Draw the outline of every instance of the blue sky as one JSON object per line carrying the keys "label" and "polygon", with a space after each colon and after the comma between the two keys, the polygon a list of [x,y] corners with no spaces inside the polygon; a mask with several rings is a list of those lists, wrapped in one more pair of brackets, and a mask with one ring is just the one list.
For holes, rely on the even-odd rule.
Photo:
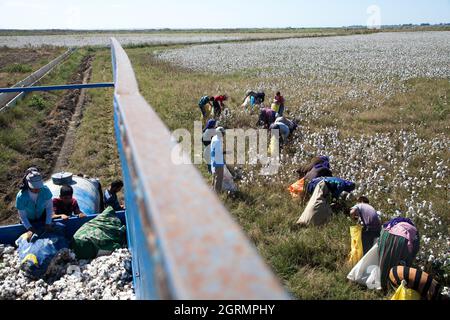
{"label": "blue sky", "polygon": [[374,5],[378,6],[382,24],[422,23],[426,22],[433,23],[450,22],[450,0],[301,0],[144,0],[79,0],[75,1],[47,0],[0,0],[0,29],[127,29],[150,28],[227,28],[250,27],[326,27],[356,25],[366,25],[368,20],[374,13],[368,13],[368,8]]}

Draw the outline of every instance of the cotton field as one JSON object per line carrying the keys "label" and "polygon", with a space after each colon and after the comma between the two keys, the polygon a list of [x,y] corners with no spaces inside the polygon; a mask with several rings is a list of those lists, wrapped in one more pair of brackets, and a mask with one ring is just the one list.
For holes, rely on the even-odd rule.
{"label": "cotton field", "polygon": [[111,37],[115,37],[123,46],[134,45],[150,45],[169,44],[213,42],[239,40],[252,39],[264,39],[276,37],[287,37],[293,35],[285,34],[264,34],[266,33],[252,34],[238,33],[229,35],[225,34],[191,33],[145,34],[134,33],[130,34],[105,34],[86,34],[56,35],[10,36],[0,36],[0,47],[4,46],[12,48],[37,47],[46,46],[69,47],[78,47],[95,46],[104,47],[109,46]]}
{"label": "cotton field", "polygon": [[63,47],[75,47],[96,46],[100,46],[104,47],[108,46],[110,42],[110,38],[114,36],[122,45],[158,44],[201,42],[237,40],[245,37],[236,36],[216,35],[185,35],[181,36],[171,35],[147,35],[143,34],[113,35],[55,35],[33,36],[0,36],[0,47],[5,46],[13,48],[32,47],[38,47],[47,45]]}
{"label": "cotton field", "polygon": [[[334,175],[357,182],[356,195],[368,195],[384,220],[402,215],[413,219],[419,227],[421,238],[421,250],[418,256],[418,265],[427,270],[441,270],[443,278],[448,278],[450,262],[450,241],[447,214],[442,207],[442,200],[437,206],[434,200],[436,194],[444,198],[447,209],[449,204],[450,177],[449,173],[450,161],[448,154],[450,147],[448,132],[425,137],[417,132],[419,127],[404,125],[390,132],[345,135],[341,134],[344,124],[333,118],[333,107],[349,101],[356,101],[355,109],[345,111],[352,116],[368,110],[374,113],[392,96],[409,90],[405,84],[407,80],[419,78],[433,78],[450,79],[450,32],[417,32],[413,33],[378,33],[373,35],[282,40],[193,46],[160,52],[158,58],[194,72],[228,74],[247,74],[258,87],[242,88],[242,93],[247,89],[265,90],[266,95],[281,89],[287,99],[297,103],[288,102],[288,116],[299,120],[300,128],[292,139],[287,151],[282,153],[282,166],[277,176],[260,177],[258,167],[245,166],[241,186],[279,184],[286,187],[296,181],[295,169],[307,159],[319,154],[330,156]],[[224,121],[232,127],[236,119],[250,116],[235,107],[232,117]],[[316,126],[323,118],[331,118],[335,124],[331,126]],[[448,107],[448,97],[443,96],[442,105]],[[442,123],[441,127],[448,128],[448,124]]]}
{"label": "cotton field", "polygon": [[189,69],[208,72],[229,73],[251,70],[256,71],[259,77],[272,78],[295,77],[302,81],[308,81],[312,79],[322,82],[329,83],[344,81],[384,81],[397,78],[403,80],[418,77],[450,77],[450,32],[418,32],[414,33],[380,33],[369,35],[359,35],[335,37],[312,38],[254,42],[250,43],[236,43],[195,46],[167,51],[159,55],[161,59],[178,64]]}

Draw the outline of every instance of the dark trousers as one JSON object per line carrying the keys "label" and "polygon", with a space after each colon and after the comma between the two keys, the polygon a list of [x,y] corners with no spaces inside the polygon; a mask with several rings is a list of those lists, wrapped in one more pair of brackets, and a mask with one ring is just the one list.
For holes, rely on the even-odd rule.
{"label": "dark trousers", "polygon": [[363,230],[362,235],[362,240],[364,255],[366,255],[374,245],[375,244],[375,240],[380,237],[380,231]]}
{"label": "dark trousers", "polygon": [[204,105],[202,106],[203,105],[199,105],[199,107],[204,118],[206,117],[206,110]]}

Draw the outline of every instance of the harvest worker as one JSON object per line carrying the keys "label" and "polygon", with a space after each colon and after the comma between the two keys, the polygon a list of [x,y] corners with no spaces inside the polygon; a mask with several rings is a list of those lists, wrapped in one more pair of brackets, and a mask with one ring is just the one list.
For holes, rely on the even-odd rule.
{"label": "harvest worker", "polygon": [[410,267],[420,248],[420,239],[418,231],[413,222],[409,219],[400,217],[392,220],[383,226],[378,242],[379,264],[381,272],[381,285],[383,289],[387,289],[389,273],[392,268],[398,266],[403,266]]}
{"label": "harvest worker", "polygon": [[265,108],[260,111],[260,113],[259,118],[257,124],[257,126],[264,125],[264,126],[266,129],[270,127],[276,120],[276,112],[271,109],[267,108]]}
{"label": "harvest worker", "polygon": [[212,173],[211,164],[211,149],[210,144],[211,146],[212,139],[216,134],[216,129],[217,121],[213,119],[210,119],[207,123],[205,128],[203,131],[202,140],[203,144],[205,147],[203,154],[204,160],[206,161],[209,173]]}
{"label": "harvest worker", "polygon": [[31,168],[27,170],[20,189],[21,188],[16,197],[16,206],[21,222],[27,230],[26,236],[28,241],[36,234],[42,231],[42,227],[45,226],[45,231],[52,231],[52,216],[53,212],[52,199],[52,194],[49,188],[44,185],[42,177],[36,168]]}
{"label": "harvest worker", "polygon": [[202,141],[204,146],[206,147],[210,145],[211,143],[212,138],[216,135],[216,129],[217,121],[214,119],[209,119],[207,123],[205,129],[203,130]]}
{"label": "harvest worker", "polygon": [[295,120],[290,120],[283,116],[281,116],[277,118],[275,122],[278,123],[282,123],[288,126],[291,134],[298,128],[298,124],[297,123]]}
{"label": "harvest worker", "polygon": [[381,221],[375,209],[370,205],[370,200],[366,197],[362,196],[357,200],[357,204],[351,209],[350,213],[353,219],[358,220],[363,226],[362,239],[364,255],[372,248],[376,239],[379,238],[382,226]]}
{"label": "harvest worker", "polygon": [[284,113],[285,107],[285,100],[283,96],[282,96],[280,92],[277,92],[272,105],[272,110],[276,111],[277,112],[279,117],[282,117]]}
{"label": "harvest worker", "polygon": [[279,130],[279,135],[281,138],[281,144],[279,145],[285,145],[290,134],[290,130],[288,126],[285,124],[281,122],[276,122],[272,124],[269,129],[272,130]]}
{"label": "harvest worker", "polygon": [[214,118],[217,119],[219,118],[225,106],[224,102],[228,100],[228,99],[227,95],[218,95],[220,96],[215,96],[213,99],[213,104]]}
{"label": "harvest worker", "polygon": [[68,185],[63,185],[60,190],[60,197],[53,199],[53,219],[61,219],[66,220],[70,218],[74,214],[81,218],[87,217],[80,209],[77,200],[73,196],[73,188]]}
{"label": "harvest worker", "polygon": [[329,157],[325,156],[317,156],[312,159],[308,164],[303,165],[296,171],[298,174],[300,178],[302,178],[306,176],[311,170],[320,165],[320,167],[324,167],[330,170],[331,170]]}
{"label": "harvest worker", "polygon": [[217,193],[222,193],[222,188],[224,173],[224,165],[225,167],[224,158],[223,139],[225,135],[225,130],[222,126],[216,129],[216,135],[212,138],[211,147],[211,169],[214,176],[213,181],[213,187]]}
{"label": "harvest worker", "polygon": [[202,117],[203,125],[205,125],[206,121],[210,119],[209,118],[211,114],[211,109],[213,106],[212,104],[214,100],[214,97],[207,96],[203,96],[200,100],[198,104],[202,114]]}
{"label": "harvest worker", "polygon": [[118,180],[111,183],[110,188],[105,190],[104,195],[104,201],[105,207],[111,206],[115,211],[120,211],[125,210],[125,207],[119,203],[117,195],[117,193],[121,191],[124,185],[122,180]]}
{"label": "harvest worker", "polygon": [[253,111],[256,105],[260,106],[264,103],[265,99],[265,93],[263,92],[257,92],[250,90],[248,90],[244,99],[242,106],[246,111],[250,107],[251,107],[251,111]]}

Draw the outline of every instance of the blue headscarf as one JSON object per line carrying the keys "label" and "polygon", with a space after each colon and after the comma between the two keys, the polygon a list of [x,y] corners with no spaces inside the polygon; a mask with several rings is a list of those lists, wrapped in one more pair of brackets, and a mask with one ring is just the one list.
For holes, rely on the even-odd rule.
{"label": "blue headscarf", "polygon": [[210,121],[209,119],[204,130],[205,131],[209,129],[214,129],[217,123],[218,122],[214,119],[210,119]]}

